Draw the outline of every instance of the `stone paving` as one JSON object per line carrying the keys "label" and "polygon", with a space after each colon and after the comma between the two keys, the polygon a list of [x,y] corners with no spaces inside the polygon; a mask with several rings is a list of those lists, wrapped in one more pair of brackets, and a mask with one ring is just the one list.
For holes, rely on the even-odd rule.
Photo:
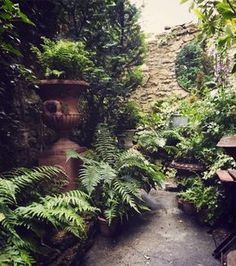
{"label": "stone paving", "polygon": [[185,215],[177,208],[176,197],[176,193],[157,190],[151,192],[152,196],[158,201],[158,209],[139,218],[132,219],[129,224],[122,228],[116,237],[108,239],[98,235],[93,246],[85,256],[83,266],[125,266],[141,265],[164,266],[170,265],[177,266],[217,266],[221,264],[213,258],[211,254],[215,247],[211,236],[208,232],[208,228],[197,224],[192,218]]}

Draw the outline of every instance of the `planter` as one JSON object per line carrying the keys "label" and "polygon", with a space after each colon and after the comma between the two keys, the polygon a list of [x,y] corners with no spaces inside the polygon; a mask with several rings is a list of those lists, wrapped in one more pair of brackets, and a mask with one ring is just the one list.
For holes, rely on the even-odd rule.
{"label": "planter", "polygon": [[81,147],[76,143],[69,139],[69,135],[73,127],[80,125],[83,118],[83,113],[78,104],[81,95],[83,95],[88,87],[87,83],[83,81],[73,80],[41,80],[39,86],[39,95],[43,101],[44,109],[43,119],[46,124],[57,132],[59,136],[59,140],[41,154],[39,158],[39,165],[54,165],[61,166],[64,170],[68,179],[68,184],[65,188],[65,190],[70,190],[76,188],[76,180],[81,162],[75,159],[66,160],[66,151],[72,149],[81,154],[87,150],[83,147]]}
{"label": "planter", "polygon": [[204,165],[196,163],[190,163],[180,162],[172,161],[169,166],[177,170],[179,175],[181,176],[181,175],[185,176],[186,175],[191,175],[193,173],[200,173],[205,171],[206,169],[206,167]]}
{"label": "planter", "polygon": [[217,144],[216,146],[219,147],[223,148],[227,154],[231,156],[236,160],[236,135],[231,135],[227,136],[223,136]]}
{"label": "planter", "polygon": [[129,129],[131,130],[126,130],[122,132],[117,134],[118,144],[119,147],[124,149],[128,149],[132,148],[134,144],[133,143],[133,138],[135,134],[138,131],[134,129]]}
{"label": "planter", "polygon": [[114,221],[110,224],[112,225],[109,225],[106,219],[98,216],[98,220],[99,230],[101,234],[102,235],[106,237],[110,237],[114,236],[117,230],[118,223],[116,222],[118,221]]}
{"label": "planter", "polygon": [[182,126],[186,126],[188,123],[188,118],[179,114],[173,114],[170,119],[170,127],[173,128],[179,127]]}
{"label": "planter", "polygon": [[198,221],[201,225],[208,224],[208,210],[206,209],[202,209],[198,211],[197,214],[197,219]]}
{"label": "planter", "polygon": [[196,213],[196,209],[194,205],[190,202],[180,199],[178,199],[178,208],[182,210],[185,213],[189,215],[195,215]]}

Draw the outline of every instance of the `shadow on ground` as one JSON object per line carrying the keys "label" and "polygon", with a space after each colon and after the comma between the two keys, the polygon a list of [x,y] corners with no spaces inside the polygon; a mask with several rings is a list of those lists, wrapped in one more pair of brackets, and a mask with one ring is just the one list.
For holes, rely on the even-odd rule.
{"label": "shadow on ground", "polygon": [[93,246],[85,256],[83,266],[117,266],[146,265],[165,266],[169,265],[180,266],[215,266],[220,265],[218,261],[213,258],[211,254],[215,247],[211,235],[207,234],[208,228],[198,224],[189,217],[185,216],[177,207],[175,193],[157,190],[151,192],[153,197],[157,199],[159,205],[157,210],[146,214],[140,217],[133,217],[126,226],[121,227],[117,235],[113,239],[108,239],[98,235]]}

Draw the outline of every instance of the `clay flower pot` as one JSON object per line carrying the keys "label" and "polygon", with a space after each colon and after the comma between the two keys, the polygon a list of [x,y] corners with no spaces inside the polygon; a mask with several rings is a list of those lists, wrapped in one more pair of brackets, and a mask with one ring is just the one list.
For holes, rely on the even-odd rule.
{"label": "clay flower pot", "polygon": [[79,104],[80,96],[84,94],[89,85],[85,81],[73,80],[63,80],[55,79],[53,80],[41,80],[39,86],[39,93],[44,105],[44,111],[43,118],[45,123],[59,134],[59,140],[41,154],[39,161],[39,165],[59,165],[64,169],[68,179],[68,183],[66,190],[74,189],[77,186],[75,181],[78,175],[80,164],[77,160],[74,159],[66,160],[66,151],[72,149],[80,153],[84,152],[86,149],[69,139],[69,135],[73,127],[80,125],[83,118],[83,109],[82,111]]}
{"label": "clay flower pot", "polygon": [[190,202],[186,201],[182,199],[178,199],[178,208],[182,210],[185,213],[189,215],[195,215],[196,213],[196,209],[194,205]]}
{"label": "clay flower pot", "polygon": [[109,225],[107,220],[105,218],[98,216],[98,220],[99,230],[102,235],[106,237],[110,237],[114,236],[117,230],[118,223],[116,222],[118,221],[114,221]]}

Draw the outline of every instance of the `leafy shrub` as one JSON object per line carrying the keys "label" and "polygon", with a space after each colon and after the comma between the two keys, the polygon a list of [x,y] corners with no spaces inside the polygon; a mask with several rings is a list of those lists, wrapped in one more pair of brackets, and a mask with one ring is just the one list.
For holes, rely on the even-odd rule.
{"label": "leafy shrub", "polygon": [[100,209],[102,214],[110,224],[115,219],[121,219],[125,216],[128,217],[129,213],[134,211],[139,213],[144,209],[146,209],[140,196],[140,189],[142,188],[148,190],[152,187],[155,187],[155,183],[161,185],[164,177],[159,168],[156,166],[150,163],[137,151],[133,150],[122,152],[118,150],[114,141],[111,137],[108,136],[109,131],[105,124],[99,126],[96,136],[95,151],[88,157],[90,158],[80,157],[76,152],[71,151],[67,154],[69,158],[80,158],[84,163],[80,175],[81,185],[91,197],[96,207]]}
{"label": "leafy shrub", "polygon": [[213,59],[209,56],[206,53],[199,43],[195,41],[186,45],[180,52],[177,57],[176,62],[176,72],[177,80],[181,87],[187,90],[194,88],[201,89],[205,83],[209,82],[213,80],[214,74]]}
{"label": "leafy shrub", "polygon": [[94,213],[97,209],[90,206],[88,196],[83,192],[77,190],[59,194],[54,194],[43,196],[39,189],[39,183],[46,180],[51,181],[55,175],[62,175],[63,173],[61,169],[54,167],[45,166],[32,169],[17,169],[7,173],[1,174],[0,179],[0,225],[1,229],[0,236],[0,245],[1,251],[0,260],[8,265],[32,265],[34,262],[33,254],[44,250],[43,240],[53,229],[56,230],[62,229],[75,235],[81,238],[85,236],[86,230],[86,224],[83,215],[87,213]]}
{"label": "leafy shrub", "polygon": [[141,119],[140,115],[139,106],[134,102],[131,101],[127,102],[122,102],[117,105],[117,109],[115,107],[111,114],[111,118],[109,122],[113,124],[116,132],[120,132],[124,130],[135,129],[138,125]]}
{"label": "leafy shrub", "polygon": [[85,50],[85,46],[82,42],[78,42],[67,40],[52,41],[46,38],[42,38],[44,43],[41,46],[41,50],[36,47],[32,48],[36,55],[43,69],[45,76],[50,78],[57,77],[65,79],[78,79],[83,78],[83,75],[91,70],[93,66],[93,64],[90,58],[91,54]]}
{"label": "leafy shrub", "polygon": [[194,180],[191,186],[187,188],[187,190],[183,192],[178,193],[179,198],[191,203],[196,207],[198,212],[205,210],[207,214],[207,217],[205,217],[205,222],[211,223],[211,224],[215,222],[217,218],[217,213],[219,210],[219,203],[220,199],[222,196],[220,191],[217,185],[212,186],[208,186],[204,185],[200,178],[196,178],[192,179]]}
{"label": "leafy shrub", "polygon": [[163,149],[166,143],[166,139],[161,136],[155,131],[150,129],[151,130],[143,130],[139,132],[136,134],[137,142],[138,145],[143,151],[148,153],[151,154],[158,152],[162,147]]}

